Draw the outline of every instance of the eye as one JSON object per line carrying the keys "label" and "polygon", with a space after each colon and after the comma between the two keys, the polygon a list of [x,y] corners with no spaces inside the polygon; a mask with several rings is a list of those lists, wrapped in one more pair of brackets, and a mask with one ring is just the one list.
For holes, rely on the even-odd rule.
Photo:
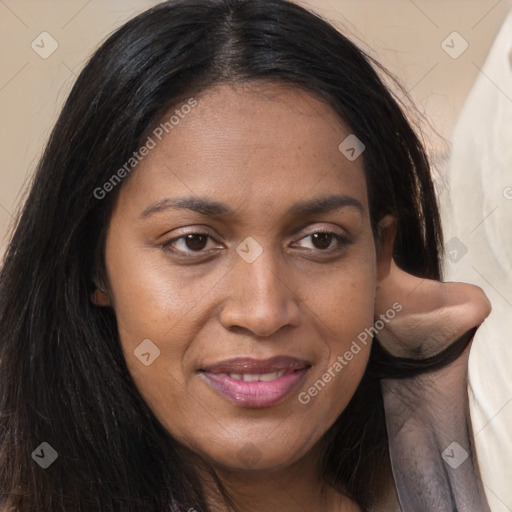
{"label": "eye", "polygon": [[205,252],[210,249],[220,248],[213,242],[213,238],[209,235],[204,233],[189,233],[172,239],[164,244],[164,248],[174,251],[184,253],[198,253]]}
{"label": "eye", "polygon": [[322,251],[334,250],[348,244],[348,240],[337,233],[325,231],[317,231],[306,236],[297,242],[301,248],[314,249]]}

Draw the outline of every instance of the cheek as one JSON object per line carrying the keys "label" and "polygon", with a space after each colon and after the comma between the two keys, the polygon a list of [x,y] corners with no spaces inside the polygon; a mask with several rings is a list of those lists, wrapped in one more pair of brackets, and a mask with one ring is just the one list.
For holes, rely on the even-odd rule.
{"label": "cheek", "polygon": [[109,282],[112,292],[112,305],[115,311],[123,348],[129,356],[142,341],[149,338],[163,351],[169,344],[169,340],[173,340],[172,348],[174,359],[179,360],[181,352],[187,347],[181,345],[180,341],[192,335],[189,330],[200,323],[192,321],[200,314],[204,315],[208,294],[215,282],[220,279],[222,269],[203,275],[196,275],[187,267],[171,267],[164,253],[157,253],[154,248],[141,248],[134,244],[124,243],[121,251],[119,240],[121,233],[115,235],[107,246],[107,269]]}
{"label": "cheek", "polygon": [[[123,233],[120,229],[108,239],[106,248],[107,272],[111,296],[112,306],[115,312],[121,345],[126,363],[138,389],[150,406],[161,407],[155,399],[159,394],[159,388],[165,390],[165,394],[181,385],[179,373],[169,371],[169,362],[180,363],[185,347],[180,344],[180,338],[174,331],[184,328],[180,321],[198,300],[187,287],[166,275],[163,265],[148,258],[145,251],[138,249],[135,244],[121,243]],[[168,342],[171,338],[179,341],[170,346]],[[173,357],[169,359],[169,352]]]}
{"label": "cheek", "polygon": [[[376,289],[376,270],[374,260],[365,255],[372,253],[368,250],[361,258],[357,259],[350,264],[331,271],[316,281],[322,286],[315,287],[309,282],[307,302],[314,311],[320,323],[324,328],[324,332],[333,356],[341,355],[350,348],[351,342],[357,339],[360,334],[373,325],[374,310]],[[361,341],[365,336],[360,336]]]}
{"label": "cheek", "polygon": [[190,419],[205,415],[205,408],[200,400],[193,401],[190,397],[187,378],[183,365],[192,342],[197,338],[206,319],[212,315],[212,289],[226,271],[223,267],[210,272],[196,272],[188,267],[171,267],[163,254],[155,254],[154,250],[140,249],[136,243],[128,243],[129,233],[123,234],[121,229],[109,239],[106,247],[108,280],[112,294],[112,306],[115,311],[122,351],[130,374],[140,394],[156,416],[176,437],[181,438],[183,432],[190,432]]}
{"label": "cheek", "polygon": [[[322,339],[325,345],[324,356],[315,369],[314,376],[308,387],[301,390],[299,402],[315,410],[315,414],[323,418],[326,424],[331,424],[347,406],[361,380],[367,365],[371,347],[376,285],[375,276],[375,268],[372,261],[364,259],[348,271],[341,271],[332,275],[324,293],[315,293],[310,296],[310,305],[314,308],[321,331]],[[315,305],[311,304],[314,299]]]}

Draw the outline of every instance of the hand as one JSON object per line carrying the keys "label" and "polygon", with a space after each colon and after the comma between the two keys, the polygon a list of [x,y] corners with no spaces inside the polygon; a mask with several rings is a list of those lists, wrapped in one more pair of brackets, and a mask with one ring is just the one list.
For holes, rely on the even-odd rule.
{"label": "hand", "polygon": [[400,304],[403,308],[379,331],[378,338],[382,346],[394,356],[421,359],[437,354],[471,329],[480,325],[490,313],[491,305],[485,294],[479,287],[465,283],[443,282],[416,277],[403,271],[392,261],[386,276],[379,283],[376,294],[375,315],[376,320],[396,303]]}

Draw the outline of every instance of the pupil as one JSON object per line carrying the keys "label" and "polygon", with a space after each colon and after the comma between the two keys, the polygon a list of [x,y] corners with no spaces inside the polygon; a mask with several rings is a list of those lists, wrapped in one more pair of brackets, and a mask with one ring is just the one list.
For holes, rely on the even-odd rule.
{"label": "pupil", "polygon": [[313,243],[314,246],[319,249],[325,249],[329,248],[330,245],[332,240],[332,235],[327,233],[316,233],[312,235]]}
{"label": "pupil", "polygon": [[186,236],[185,242],[188,249],[195,251],[203,249],[206,246],[207,238],[205,235],[195,234],[191,234]]}

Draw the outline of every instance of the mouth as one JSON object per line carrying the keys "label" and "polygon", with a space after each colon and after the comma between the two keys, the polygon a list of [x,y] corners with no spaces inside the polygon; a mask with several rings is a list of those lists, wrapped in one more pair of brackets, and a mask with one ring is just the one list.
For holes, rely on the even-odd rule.
{"label": "mouth", "polygon": [[237,358],[205,367],[200,372],[212,389],[231,402],[242,407],[260,408],[278,404],[284,400],[295,389],[301,384],[312,365],[309,361],[287,356],[278,356],[267,360],[259,360],[248,358]]}

